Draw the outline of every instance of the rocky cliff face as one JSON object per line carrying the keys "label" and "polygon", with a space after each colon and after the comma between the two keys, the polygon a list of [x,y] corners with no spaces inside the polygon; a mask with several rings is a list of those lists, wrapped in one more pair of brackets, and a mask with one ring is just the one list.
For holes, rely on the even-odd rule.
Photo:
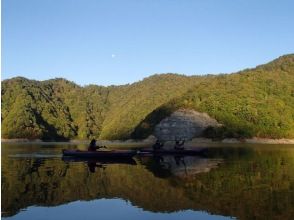
{"label": "rocky cliff face", "polygon": [[176,111],[168,117],[162,120],[155,128],[154,134],[157,139],[163,141],[184,140],[190,140],[195,137],[201,137],[205,129],[210,126],[214,127],[221,126],[216,120],[212,118],[207,114],[194,111],[194,110],[181,109]]}

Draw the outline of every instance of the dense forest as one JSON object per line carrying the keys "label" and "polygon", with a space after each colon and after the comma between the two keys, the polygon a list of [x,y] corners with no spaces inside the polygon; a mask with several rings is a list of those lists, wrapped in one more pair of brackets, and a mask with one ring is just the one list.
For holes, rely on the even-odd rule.
{"label": "dense forest", "polygon": [[70,81],[60,78],[43,81],[37,81],[19,77],[2,81],[1,96],[1,102],[2,138],[27,138],[32,139],[39,138],[44,140],[85,139],[95,137],[101,139],[113,139],[144,138],[151,134],[155,125],[174,111],[181,108],[185,108],[207,113],[221,123],[223,127],[209,128],[205,131],[205,136],[214,138],[235,137],[241,138],[245,137],[294,138],[294,54],[283,56],[267,64],[259,66],[253,69],[248,69],[232,74],[228,74],[197,76],[187,76],[175,74],[164,74],[154,75],[132,84],[117,86],[105,86],[90,85],[82,87]]}

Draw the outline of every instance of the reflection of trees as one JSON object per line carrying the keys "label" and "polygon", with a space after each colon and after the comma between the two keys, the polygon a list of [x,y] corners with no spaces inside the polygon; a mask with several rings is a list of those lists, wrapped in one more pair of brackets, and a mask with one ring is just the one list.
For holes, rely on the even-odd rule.
{"label": "reflection of trees", "polygon": [[[91,200],[99,198],[112,198],[117,197],[129,200],[135,205],[154,212],[169,212],[188,209],[203,210],[217,214],[235,216],[241,219],[290,219],[294,214],[294,198],[293,194],[294,184],[294,152],[289,150],[284,152],[278,151],[256,152],[244,158],[237,154],[221,164],[217,169],[212,169],[208,172],[194,173],[185,176],[177,175],[177,163],[174,158],[165,159],[166,162],[173,161],[170,167],[161,167],[169,174],[159,178],[154,174],[157,162],[150,158],[143,158],[140,164],[136,166],[124,165],[110,165],[105,169],[96,169],[96,173],[89,173],[86,162],[74,163],[66,163],[58,159],[45,160],[40,163],[35,160],[21,160],[2,158],[2,211],[7,212],[2,214],[7,216],[12,215],[22,208],[33,205],[52,206],[78,200]],[[186,166],[193,167],[191,162],[185,160]],[[153,165],[153,170],[149,168]]]}
{"label": "reflection of trees", "polygon": [[185,187],[185,191],[189,197],[196,201],[201,201],[198,205],[199,209],[204,209],[208,207],[212,210],[218,210],[219,214],[237,216],[242,219],[291,219],[291,216],[294,216],[294,197],[293,193],[294,185],[294,176],[292,171],[294,167],[294,151],[283,152],[271,151],[267,152],[263,151],[256,151],[254,156],[246,157],[246,160],[235,160],[239,157],[232,157],[229,164],[224,164],[218,169],[206,174],[202,173],[191,179],[187,179]]}
{"label": "reflection of trees", "polygon": [[[86,163],[65,163],[59,160],[46,160],[41,167],[39,167],[35,173],[28,172],[34,164],[35,160],[26,161],[24,160],[12,160],[7,158],[2,161],[3,165],[3,176],[6,176],[2,180],[2,210],[6,212],[8,216],[15,213],[20,209],[32,205],[39,205],[52,206],[78,200],[92,200],[98,198],[112,198],[117,197],[129,200],[136,205],[149,210],[158,211],[174,211],[180,204],[179,208],[184,208],[189,203],[189,199],[182,196],[184,193],[181,188],[176,188],[171,192],[162,189],[169,189],[169,182],[165,179],[154,178],[153,174],[148,171],[141,165],[136,166],[126,165],[110,165],[105,169],[97,169],[94,174],[89,171]],[[161,198],[157,198],[159,194],[164,198],[170,198],[164,203]],[[53,172],[48,176],[48,170]],[[9,170],[17,172],[10,173]],[[173,201],[178,201],[178,203],[173,203]]]}

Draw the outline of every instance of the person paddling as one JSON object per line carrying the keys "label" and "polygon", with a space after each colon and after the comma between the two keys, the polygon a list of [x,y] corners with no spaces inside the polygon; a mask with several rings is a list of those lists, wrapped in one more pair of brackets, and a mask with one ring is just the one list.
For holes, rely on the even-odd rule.
{"label": "person paddling", "polygon": [[89,151],[96,151],[98,149],[103,148],[107,148],[104,146],[96,146],[96,140],[94,139],[92,139],[89,145],[88,150]]}

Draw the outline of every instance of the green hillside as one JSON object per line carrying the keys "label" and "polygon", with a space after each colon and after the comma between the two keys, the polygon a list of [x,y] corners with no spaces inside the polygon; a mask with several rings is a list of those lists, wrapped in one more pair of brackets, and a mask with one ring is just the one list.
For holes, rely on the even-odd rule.
{"label": "green hillside", "polygon": [[207,137],[245,137],[294,138],[294,54],[281,57],[267,64],[232,74],[197,76],[188,76],[173,74],[167,74],[155,75],[129,85],[104,87],[93,85],[82,87],[64,79],[56,79],[44,81],[29,80],[19,77],[2,81],[1,97],[2,103],[2,138],[29,138],[56,139],[69,139],[73,138],[84,139],[94,137],[104,139],[114,139],[143,138],[152,133],[154,127],[160,120],[179,108],[188,108],[207,113],[225,126],[217,129],[211,128],[206,131]]}
{"label": "green hillside", "polygon": [[182,108],[193,109],[200,112],[206,112],[225,126],[215,129],[207,129],[206,135],[213,138],[236,137],[240,138],[254,136],[272,138],[294,138],[294,55],[286,55],[265,65],[258,66],[257,68],[245,70],[234,74],[220,75],[211,78],[205,77],[202,81],[191,88],[182,96],[168,102],[153,112],[136,128],[135,133],[142,135],[147,135],[151,133],[154,126],[167,114],[169,114],[178,108]]}

